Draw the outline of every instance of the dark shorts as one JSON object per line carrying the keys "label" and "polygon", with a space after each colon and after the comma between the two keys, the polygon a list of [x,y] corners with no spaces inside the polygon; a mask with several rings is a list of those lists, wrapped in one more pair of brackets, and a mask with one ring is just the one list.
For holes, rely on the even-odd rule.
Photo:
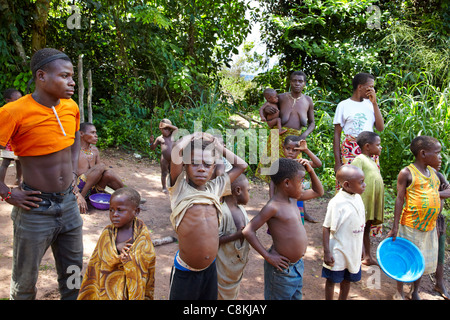
{"label": "dark shorts", "polygon": [[322,269],[322,277],[328,279],[334,283],[340,283],[344,280],[348,280],[350,282],[357,282],[361,280],[361,267],[358,272],[359,273],[350,273],[347,269],[340,271],[334,271],[324,267]]}
{"label": "dark shorts", "polygon": [[172,267],[169,300],[217,300],[218,294],[218,286],[216,265],[214,260],[207,268],[201,271],[192,271],[182,267],[175,262],[174,266]]}

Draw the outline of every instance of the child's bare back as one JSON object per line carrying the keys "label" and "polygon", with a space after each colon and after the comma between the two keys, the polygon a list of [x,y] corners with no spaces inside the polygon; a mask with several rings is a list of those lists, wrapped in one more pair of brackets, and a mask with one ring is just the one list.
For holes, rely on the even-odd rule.
{"label": "child's bare back", "polygon": [[[279,109],[279,108],[277,104],[269,102],[266,102],[262,107],[263,113],[265,118],[269,123],[269,121],[274,119],[279,118],[279,110],[277,112],[270,114],[272,113],[267,112],[266,108],[273,107]],[[275,122],[272,126],[276,125],[276,123]]]}

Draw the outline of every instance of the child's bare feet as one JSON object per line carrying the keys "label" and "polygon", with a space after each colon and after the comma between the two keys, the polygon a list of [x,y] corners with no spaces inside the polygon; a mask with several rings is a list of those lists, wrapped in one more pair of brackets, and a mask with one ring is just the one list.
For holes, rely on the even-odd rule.
{"label": "child's bare feet", "polygon": [[367,258],[366,258],[361,261],[362,264],[367,266],[376,265],[378,266],[378,262],[374,259],[371,257]]}

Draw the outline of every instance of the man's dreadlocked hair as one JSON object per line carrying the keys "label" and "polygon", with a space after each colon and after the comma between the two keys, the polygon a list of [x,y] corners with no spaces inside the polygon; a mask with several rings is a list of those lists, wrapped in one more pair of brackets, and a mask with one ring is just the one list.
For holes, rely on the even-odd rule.
{"label": "man's dreadlocked hair", "polygon": [[64,53],[56,49],[50,48],[45,48],[39,50],[32,56],[30,64],[31,69],[32,73],[32,78],[35,79],[36,71],[40,69],[45,71],[49,63],[53,61],[58,59],[62,59],[68,61],[72,60]]}

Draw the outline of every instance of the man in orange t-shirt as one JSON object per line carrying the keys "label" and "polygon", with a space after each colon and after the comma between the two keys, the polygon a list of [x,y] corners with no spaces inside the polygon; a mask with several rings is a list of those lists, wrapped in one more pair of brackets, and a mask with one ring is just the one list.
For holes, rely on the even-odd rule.
{"label": "man in orange t-shirt", "polygon": [[73,190],[74,179],[77,168],[80,145],[79,136],[79,126],[80,118],[77,104],[71,98],[74,92],[73,66],[68,56],[56,49],[46,48],[36,52],[31,59],[32,76],[36,85],[34,92],[6,105],[0,109],[0,148],[4,148],[7,142],[11,141],[12,146],[22,165],[23,173],[23,184],[18,188],[10,188],[0,181],[0,195],[1,199],[14,206],[11,215],[14,225],[13,256],[10,299],[35,299],[39,265],[47,249],[51,246],[54,255],[58,278],[61,299],[77,299],[78,291],[74,284],[73,267],[82,268],[83,243],[82,238],[82,221]]}

